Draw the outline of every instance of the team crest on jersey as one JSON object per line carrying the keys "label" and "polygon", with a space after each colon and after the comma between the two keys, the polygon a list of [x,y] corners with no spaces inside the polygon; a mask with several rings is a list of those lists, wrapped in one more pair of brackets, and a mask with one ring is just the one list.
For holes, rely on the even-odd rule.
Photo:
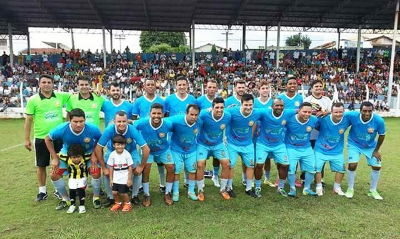
{"label": "team crest on jersey", "polygon": [[373,128],[369,128],[367,129],[368,133],[373,133],[374,131],[374,129]]}
{"label": "team crest on jersey", "polygon": [[223,157],[227,156],[225,155],[225,151],[223,149],[221,152],[222,157]]}
{"label": "team crest on jersey", "polygon": [[295,103],[295,107],[296,105],[297,107],[300,106],[300,102],[296,101]]}
{"label": "team crest on jersey", "polygon": [[198,129],[196,129],[192,132],[195,134],[199,133],[198,132]]}
{"label": "team crest on jersey", "polygon": [[280,123],[283,125],[286,125],[286,120],[284,120]]}
{"label": "team crest on jersey", "polygon": [[91,106],[92,109],[96,109],[97,108],[97,104],[93,103]]}
{"label": "team crest on jersey", "polygon": [[55,104],[56,107],[60,107],[61,105],[62,104],[58,101],[56,101]]}
{"label": "team crest on jersey", "polygon": [[127,144],[128,144],[132,143],[132,139],[131,138],[127,138],[127,141],[126,139]]}
{"label": "team crest on jersey", "polygon": [[284,162],[287,162],[288,160],[287,155],[284,155]]}
{"label": "team crest on jersey", "polygon": [[225,127],[225,124],[221,124],[220,127],[221,130],[225,129],[226,125]]}
{"label": "team crest on jersey", "polygon": [[340,130],[339,128],[339,134],[343,134],[345,130],[341,128]]}
{"label": "team crest on jersey", "polygon": [[167,154],[167,159],[169,163],[171,160],[171,155],[169,154]]}
{"label": "team crest on jersey", "polygon": [[83,141],[86,143],[88,143],[92,140],[88,137],[85,137]]}
{"label": "team crest on jersey", "polygon": [[254,125],[254,121],[250,121],[249,124],[249,126],[253,126]]}
{"label": "team crest on jersey", "polygon": [[163,132],[159,133],[159,137],[161,138],[165,137],[165,133],[161,133]]}
{"label": "team crest on jersey", "polygon": [[313,129],[312,128],[311,126],[307,126],[306,131],[309,132]]}

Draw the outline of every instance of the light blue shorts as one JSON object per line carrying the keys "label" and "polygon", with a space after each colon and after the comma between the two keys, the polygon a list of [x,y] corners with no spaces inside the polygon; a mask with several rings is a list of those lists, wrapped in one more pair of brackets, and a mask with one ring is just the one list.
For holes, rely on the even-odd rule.
{"label": "light blue shorts", "polygon": [[331,155],[327,155],[320,152],[315,151],[315,156],[316,172],[321,172],[324,164],[327,162],[331,163],[330,164],[330,167],[332,172],[338,172],[343,173],[346,171],[345,166],[344,154]]}
{"label": "light blue shorts", "polygon": [[228,159],[229,153],[228,155],[228,150],[225,144],[222,143],[217,145],[211,146],[207,146],[200,144],[197,145],[197,161],[200,161],[208,159],[211,156],[220,160],[224,160]]}
{"label": "light blue shorts", "polygon": [[172,158],[171,151],[172,150],[168,149],[166,151],[161,154],[156,154],[150,153],[148,158],[147,163],[151,164],[152,163],[154,162],[158,164],[160,163],[167,164],[174,164],[174,162]]}
{"label": "light blue shorts", "polygon": [[296,149],[292,148],[287,148],[287,153],[289,160],[289,169],[288,174],[295,174],[296,172],[296,168],[298,163],[300,163],[300,168],[302,172],[316,173],[315,172],[315,157],[314,152],[311,147],[307,147],[309,148],[300,148]]}
{"label": "light blue shorts", "polygon": [[368,166],[377,167],[381,167],[381,161],[375,157],[372,157],[374,150],[374,148],[360,148],[354,145],[350,144],[348,144],[348,163],[358,163],[360,159],[360,155],[362,154],[366,157],[368,165]]}
{"label": "light blue shorts", "polygon": [[230,144],[228,144],[227,148],[228,148],[230,164],[230,168],[234,168],[237,162],[238,158],[238,156],[241,156],[242,160],[246,167],[253,168],[255,163],[254,156],[254,146],[255,145],[251,144],[247,146],[237,146]]}
{"label": "light blue shorts", "polygon": [[286,146],[283,144],[273,147],[269,147],[263,144],[257,142],[256,147],[256,163],[259,164],[264,164],[267,157],[270,158],[274,158],[275,163],[278,164],[285,165],[289,165],[289,159],[288,161]]}
{"label": "light blue shorts", "polygon": [[183,165],[184,163],[185,170],[190,173],[195,173],[197,168],[196,151],[191,153],[182,153],[171,150],[171,154],[174,162],[175,164],[175,174],[180,174]]}

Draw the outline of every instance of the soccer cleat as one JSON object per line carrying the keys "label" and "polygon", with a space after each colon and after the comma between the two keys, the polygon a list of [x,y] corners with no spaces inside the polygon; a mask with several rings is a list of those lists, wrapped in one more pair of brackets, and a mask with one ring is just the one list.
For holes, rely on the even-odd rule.
{"label": "soccer cleat", "polygon": [[345,194],[342,190],[341,188],[337,188],[335,189],[334,187],[333,192],[335,194],[336,194],[340,196],[344,196]]}
{"label": "soccer cleat", "polygon": [[70,201],[66,201],[62,200],[64,201],[60,201],[56,208],[56,210],[61,210],[65,208],[70,205]]}
{"label": "soccer cleat", "polygon": [[318,196],[323,196],[323,188],[316,188],[316,192]]}
{"label": "soccer cleat", "polygon": [[140,205],[141,203],[141,201],[139,197],[137,196],[133,196],[131,199],[131,203],[133,203],[135,205]]}
{"label": "soccer cleat", "polygon": [[242,181],[242,185],[245,186],[246,186],[246,181]]}
{"label": "soccer cleat", "polygon": [[282,188],[278,188],[277,191],[277,193],[284,197],[287,197],[288,195],[286,191]]}
{"label": "soccer cleat", "polygon": [[368,195],[369,196],[370,196],[377,200],[383,200],[383,199],[380,195],[376,190],[371,191],[370,189]]}
{"label": "soccer cleat", "polygon": [[122,212],[128,212],[132,210],[132,206],[131,203],[125,203],[122,209]]}
{"label": "soccer cleat", "polygon": [[289,193],[287,195],[290,197],[296,197],[296,189],[290,189]]}
{"label": "soccer cleat", "polygon": [[295,180],[295,186],[299,188],[303,187],[302,186],[302,182],[297,180]]}
{"label": "soccer cleat", "polygon": [[121,209],[122,208],[122,204],[121,203],[117,203],[113,205],[110,209],[110,211],[116,212],[117,211]]}
{"label": "soccer cleat", "polygon": [[321,179],[321,183],[323,188],[326,187],[326,184],[323,179]]}
{"label": "soccer cleat", "polygon": [[46,193],[39,193],[38,195],[37,193],[37,198],[34,200],[37,202],[39,202],[47,199],[48,198],[48,194]]}
{"label": "soccer cleat", "polygon": [[227,190],[227,192],[230,197],[231,198],[235,198],[236,196],[235,191],[234,193],[233,189],[229,189],[231,190]]}
{"label": "soccer cleat", "polygon": [[162,185],[161,184],[159,189],[162,194],[165,194],[166,188],[166,187]]}
{"label": "soccer cleat", "polygon": [[254,191],[251,189],[252,190],[247,190],[245,193],[250,196],[254,198],[258,198],[257,197]]}
{"label": "soccer cleat", "polygon": [[62,200],[62,196],[61,195],[58,191],[54,191],[53,194],[53,196],[60,200]]}
{"label": "soccer cleat", "polygon": [[195,193],[189,192],[188,193],[188,198],[194,201],[198,201],[198,198]]}
{"label": "soccer cleat", "polygon": [[257,198],[260,198],[262,196],[261,193],[261,188],[256,188],[255,190],[255,194]]}
{"label": "soccer cleat", "polygon": [[84,205],[80,206],[79,207],[79,213],[81,214],[86,213],[86,209]]}
{"label": "soccer cleat", "polygon": [[185,187],[183,188],[188,188],[188,183],[185,182],[183,186]]}
{"label": "soccer cleat", "polygon": [[164,200],[165,204],[169,206],[173,204],[173,202],[170,194],[164,194]]}
{"label": "soccer cleat", "polygon": [[[270,187],[274,188],[277,186],[269,180],[264,180],[264,184],[269,186]],[[279,183],[279,180],[278,181]]]}
{"label": "soccer cleat", "polygon": [[107,198],[107,201],[104,203],[103,204],[104,207],[109,207],[115,203],[114,199]]}
{"label": "soccer cleat", "polygon": [[313,196],[317,196],[319,195],[310,189],[303,189],[303,195]]}
{"label": "soccer cleat", "polygon": [[93,200],[93,205],[95,209],[97,209],[101,208],[101,203],[99,198],[97,198]]}
{"label": "soccer cleat", "polygon": [[226,200],[230,200],[231,197],[230,196],[228,192],[226,191],[221,191],[220,193],[222,197]]}
{"label": "soccer cleat", "polygon": [[350,199],[354,197],[354,189],[348,189],[345,194],[345,197]]}
{"label": "soccer cleat", "polygon": [[143,201],[142,205],[145,207],[149,207],[151,204],[150,196],[149,195],[145,195],[143,199]]}
{"label": "soccer cleat", "polygon": [[220,186],[219,179],[218,175],[213,175],[211,179],[213,181],[214,185],[214,186],[219,188]]}
{"label": "soccer cleat", "polygon": [[179,194],[173,194],[172,199],[173,202],[178,202],[180,198]]}
{"label": "soccer cleat", "polygon": [[101,188],[100,190],[99,196],[100,194],[100,196],[104,196],[105,194],[105,193]]}
{"label": "soccer cleat", "polygon": [[71,205],[71,207],[70,205],[67,211],[67,214],[70,214],[74,212],[76,208],[76,206],[75,205]]}
{"label": "soccer cleat", "polygon": [[204,171],[204,178],[212,178],[213,176],[213,171]]}
{"label": "soccer cleat", "polygon": [[200,191],[197,196],[199,201],[204,201],[205,199],[204,195],[204,191]]}
{"label": "soccer cleat", "polygon": [[138,191],[138,194],[143,194],[144,192],[143,188],[141,185]]}

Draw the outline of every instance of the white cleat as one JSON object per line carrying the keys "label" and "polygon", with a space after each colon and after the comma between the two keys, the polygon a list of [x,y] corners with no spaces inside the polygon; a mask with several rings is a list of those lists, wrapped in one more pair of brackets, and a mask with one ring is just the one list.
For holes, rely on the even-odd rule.
{"label": "white cleat", "polygon": [[213,175],[211,179],[213,182],[215,187],[216,187],[220,188],[219,177],[217,175]]}
{"label": "white cleat", "polygon": [[334,187],[333,192],[335,194],[336,194],[340,196],[344,196],[345,194],[342,190],[341,188],[337,188],[335,189]]}
{"label": "white cleat", "polygon": [[323,196],[323,188],[316,188],[316,192],[318,196]]}

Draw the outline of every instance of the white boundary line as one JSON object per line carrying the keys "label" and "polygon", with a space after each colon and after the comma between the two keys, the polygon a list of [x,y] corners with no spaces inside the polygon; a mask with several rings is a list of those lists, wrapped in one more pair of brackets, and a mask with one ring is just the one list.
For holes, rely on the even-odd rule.
{"label": "white boundary line", "polygon": [[0,149],[0,152],[6,151],[10,149],[12,149],[23,145],[25,144],[20,144],[16,145],[2,149]]}

